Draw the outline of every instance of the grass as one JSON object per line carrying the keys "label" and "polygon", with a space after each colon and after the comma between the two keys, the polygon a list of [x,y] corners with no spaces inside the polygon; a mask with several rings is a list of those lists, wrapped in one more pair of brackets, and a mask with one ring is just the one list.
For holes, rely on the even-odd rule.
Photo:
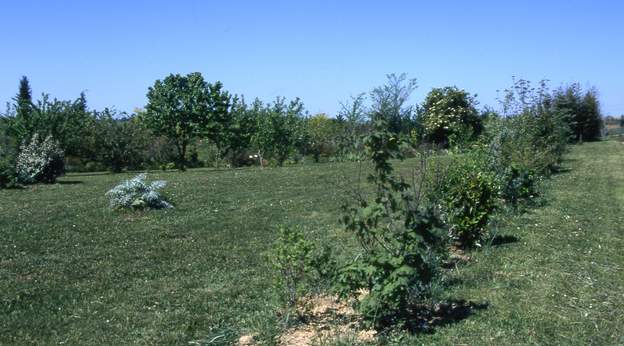
{"label": "grass", "polygon": [[[260,339],[271,340],[279,331],[274,317],[275,303],[271,275],[264,255],[271,247],[278,224],[301,224],[313,238],[347,247],[340,231],[339,209],[347,182],[357,175],[357,166],[349,163],[296,166],[272,169],[213,170],[199,169],[183,172],[156,172],[148,178],[169,180],[166,190],[177,208],[170,210],[130,213],[109,211],[104,193],[129,174],[72,174],[61,179],[59,184],[35,186],[26,190],[0,190],[0,344],[186,344],[190,342],[220,344],[235,342],[241,334],[260,332]],[[402,335],[387,342],[401,344],[592,344],[611,345],[624,343],[624,265],[623,240],[624,174],[623,145],[613,140],[574,146],[565,166],[570,169],[546,183],[546,204],[500,223],[494,231],[508,241],[472,254],[474,260],[451,271],[447,298],[483,303],[487,307],[427,334]],[[400,164],[404,169],[418,164],[410,161]]]}

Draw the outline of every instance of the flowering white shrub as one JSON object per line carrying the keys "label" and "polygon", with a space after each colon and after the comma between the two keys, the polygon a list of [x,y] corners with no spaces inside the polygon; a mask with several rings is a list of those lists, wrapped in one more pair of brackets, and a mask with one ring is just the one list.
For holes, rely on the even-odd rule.
{"label": "flowering white shrub", "polygon": [[426,139],[434,143],[448,145],[451,140],[456,140],[462,137],[470,137],[479,131],[481,124],[478,116],[478,112],[475,107],[476,103],[475,98],[465,91],[454,87],[446,87],[444,88],[434,88],[427,96],[423,104],[424,113],[422,117],[422,122]]}
{"label": "flowering white shrub", "polygon": [[106,194],[110,199],[110,207],[114,209],[140,209],[151,208],[153,209],[174,208],[158,191],[166,186],[166,181],[154,181],[148,184],[145,180],[147,175],[142,173],[129,180],[124,181],[107,192]]}
{"label": "flowering white shrub", "polygon": [[47,136],[43,141],[36,133],[29,142],[25,141],[21,147],[17,158],[16,167],[16,173],[18,182],[24,184],[31,184],[39,182],[50,183],[55,182],[56,178],[64,173],[64,153],[57,142],[51,136]]}

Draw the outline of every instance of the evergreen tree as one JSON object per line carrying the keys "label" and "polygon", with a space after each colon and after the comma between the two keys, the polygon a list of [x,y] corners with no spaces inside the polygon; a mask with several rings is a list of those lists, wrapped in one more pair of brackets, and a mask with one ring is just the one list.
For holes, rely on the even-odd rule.
{"label": "evergreen tree", "polygon": [[32,93],[28,77],[24,76],[20,79],[19,90],[15,100],[17,104],[17,116],[20,117],[29,118],[32,113]]}
{"label": "evergreen tree", "polygon": [[24,76],[20,80],[18,93],[14,99],[15,105],[15,117],[11,123],[9,130],[11,135],[20,143],[24,139],[33,135],[34,130],[33,117],[34,107],[32,99],[32,93],[28,77]]}
{"label": "evergreen tree", "polygon": [[582,100],[582,113],[583,125],[581,133],[583,140],[596,140],[601,137],[603,124],[601,112],[596,90],[592,89],[586,92]]}

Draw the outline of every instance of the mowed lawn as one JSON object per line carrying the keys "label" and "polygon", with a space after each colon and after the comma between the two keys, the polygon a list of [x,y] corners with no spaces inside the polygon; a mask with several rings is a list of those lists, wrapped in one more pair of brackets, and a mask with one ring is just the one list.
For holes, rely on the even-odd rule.
{"label": "mowed lawn", "polygon": [[[37,186],[23,190],[0,190],[0,344],[204,344],[225,344],[235,342],[240,335],[259,331],[261,340],[270,340],[277,332],[271,274],[266,258],[279,225],[301,225],[312,238],[333,243],[336,248],[350,249],[339,224],[339,208],[360,169],[355,163],[309,165],[270,169],[213,170],[199,169],[186,172],[153,172],[148,178],[169,180],[166,190],[177,208],[171,210],[134,213],[109,211],[105,191],[132,174],[72,174],[61,179],[59,184]],[[471,254],[472,261],[451,270],[447,298],[483,303],[485,307],[460,320],[435,329],[433,333],[406,336],[399,344],[598,344],[603,345],[624,344],[624,145],[611,141],[573,146],[565,164],[567,170],[546,182],[544,205],[495,225],[493,231],[508,241]],[[419,164],[409,160],[400,165],[406,169]]]}

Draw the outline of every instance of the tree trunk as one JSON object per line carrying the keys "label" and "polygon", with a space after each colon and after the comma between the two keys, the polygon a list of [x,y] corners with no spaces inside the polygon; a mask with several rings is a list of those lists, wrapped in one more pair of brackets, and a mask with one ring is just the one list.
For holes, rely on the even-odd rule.
{"label": "tree trunk", "polygon": [[186,170],[185,163],[186,151],[187,147],[187,143],[185,140],[181,140],[183,141],[177,143],[176,146],[178,150],[177,167],[179,170],[184,171]]}

